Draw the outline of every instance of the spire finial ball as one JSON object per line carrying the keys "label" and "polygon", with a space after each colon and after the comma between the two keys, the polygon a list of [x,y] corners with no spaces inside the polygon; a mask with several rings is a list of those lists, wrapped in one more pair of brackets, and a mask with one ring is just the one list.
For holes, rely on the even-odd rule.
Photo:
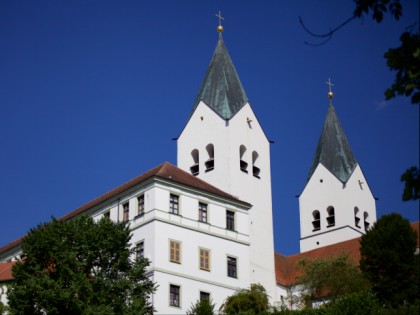
{"label": "spire finial ball", "polygon": [[332,99],[334,95],[333,92],[329,91],[331,92],[328,92],[328,98],[331,100]]}
{"label": "spire finial ball", "polygon": [[219,33],[223,32],[223,26],[219,25],[217,28],[217,30]]}

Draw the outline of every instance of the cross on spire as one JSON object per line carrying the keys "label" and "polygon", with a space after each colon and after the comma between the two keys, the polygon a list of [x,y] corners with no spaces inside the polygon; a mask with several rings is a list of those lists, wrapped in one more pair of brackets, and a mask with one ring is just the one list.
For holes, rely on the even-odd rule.
{"label": "cross on spire", "polygon": [[330,77],[326,83],[329,87],[329,89],[328,96],[330,100],[333,98],[332,86],[334,86],[334,84],[332,84],[330,79]]}
{"label": "cross on spire", "polygon": [[222,20],[224,20],[224,17],[222,17],[221,13],[220,9],[218,13],[216,13],[216,17],[218,17],[219,21],[219,26],[222,26]]}
{"label": "cross on spire", "polygon": [[218,13],[216,13],[216,17],[218,17],[219,21],[219,25],[217,29],[217,30],[219,33],[223,32],[222,20],[224,20],[224,17],[222,17],[220,9]]}

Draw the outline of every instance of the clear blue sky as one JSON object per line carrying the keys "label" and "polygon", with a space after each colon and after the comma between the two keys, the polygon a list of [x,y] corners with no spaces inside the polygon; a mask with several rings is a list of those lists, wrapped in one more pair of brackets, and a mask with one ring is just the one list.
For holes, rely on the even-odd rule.
{"label": "clear blue sky", "polygon": [[419,202],[401,202],[403,186],[399,176],[410,166],[419,164],[419,108],[403,97],[385,103],[383,92],[393,82],[394,74],[387,67],[383,55],[388,48],[399,46],[399,37],[406,27],[419,21],[419,1],[402,1],[404,12],[399,22],[388,17],[379,25],[369,17],[352,22],[336,34],[326,45],[316,48],[305,45],[303,41],[315,41],[299,26],[299,15],[314,32],[325,32],[350,16],[354,9],[353,1],[209,1],[5,1],[0,3],[0,247],[25,234],[29,228],[49,220],[51,215],[59,217],[164,161],[176,164],[176,142],[170,140],[179,135],[188,118],[217,41],[215,13],[220,9],[225,17],[224,39],[252,106],[269,139],[275,141],[271,148],[273,206],[276,250],[288,255],[299,252],[299,213],[297,196],[302,192],[328,107],[326,80],[330,77],[334,84],[334,104],[353,151],[376,198],[378,216],[397,211],[411,221],[419,219]]}

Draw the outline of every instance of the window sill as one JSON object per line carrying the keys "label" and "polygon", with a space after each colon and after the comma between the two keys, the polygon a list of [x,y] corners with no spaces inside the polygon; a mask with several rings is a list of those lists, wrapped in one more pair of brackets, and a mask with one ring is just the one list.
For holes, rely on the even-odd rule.
{"label": "window sill", "polygon": [[142,213],[137,215],[133,218],[136,219],[137,219],[144,216],[144,213]]}
{"label": "window sill", "polygon": [[326,226],[328,227],[327,228],[335,226],[335,224],[330,224]]}
{"label": "window sill", "polygon": [[313,232],[320,231],[320,228],[316,228],[312,230]]}

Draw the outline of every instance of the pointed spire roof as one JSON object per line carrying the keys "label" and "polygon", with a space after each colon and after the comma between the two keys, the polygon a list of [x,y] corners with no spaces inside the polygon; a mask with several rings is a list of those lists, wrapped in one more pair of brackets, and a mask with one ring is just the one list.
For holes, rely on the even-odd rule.
{"label": "pointed spire roof", "polygon": [[309,172],[307,181],[308,182],[319,163],[326,167],[328,170],[342,182],[345,183],[349,178],[357,164],[357,162],[352,152],[348,141],[343,130],[331,101],[330,104],[323,128],[314,157],[312,166]]}
{"label": "pointed spire roof", "polygon": [[195,101],[192,112],[193,112],[201,101],[202,101],[224,119],[229,120],[248,102],[248,99],[243,88],[232,61],[223,40],[221,32],[220,31],[218,42],[200,89]]}

